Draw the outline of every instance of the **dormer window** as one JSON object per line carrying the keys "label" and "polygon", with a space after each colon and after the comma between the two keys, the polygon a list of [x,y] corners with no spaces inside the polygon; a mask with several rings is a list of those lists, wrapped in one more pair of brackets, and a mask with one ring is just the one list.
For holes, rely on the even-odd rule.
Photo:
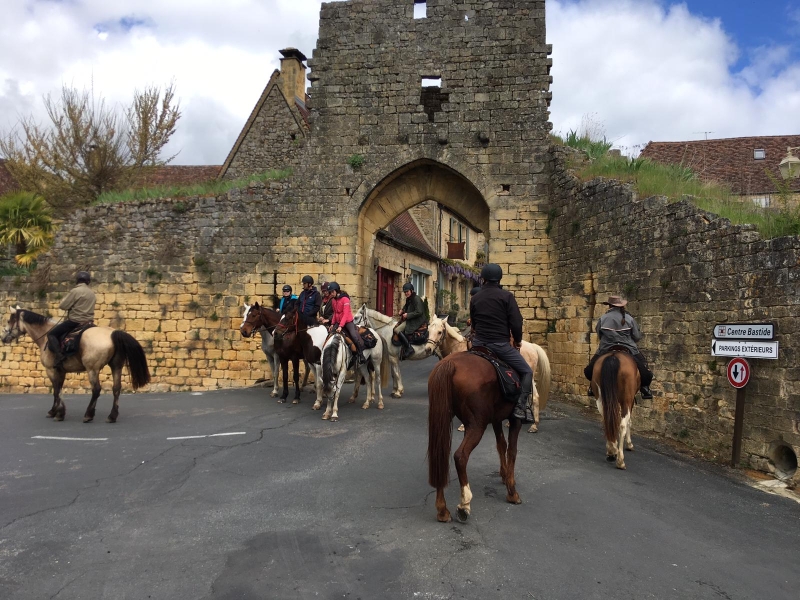
{"label": "dormer window", "polygon": [[754,159],[757,160],[763,160],[766,158],[766,154],[765,149],[754,149],[753,154]]}
{"label": "dormer window", "polygon": [[427,7],[426,0],[414,0],[414,19],[423,19],[427,17]]}

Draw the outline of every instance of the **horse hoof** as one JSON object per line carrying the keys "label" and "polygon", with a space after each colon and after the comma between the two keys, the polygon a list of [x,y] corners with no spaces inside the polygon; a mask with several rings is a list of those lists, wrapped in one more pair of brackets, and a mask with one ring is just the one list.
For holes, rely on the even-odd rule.
{"label": "horse hoof", "polygon": [[320,410],[322,406],[315,404],[312,406],[312,410]]}
{"label": "horse hoof", "polygon": [[333,416],[335,417],[331,417],[330,420],[332,422],[338,422],[338,416]]}
{"label": "horse hoof", "polygon": [[617,468],[621,470],[626,470],[626,466],[624,462],[620,464],[618,464],[616,466]]}
{"label": "horse hoof", "polygon": [[46,414],[46,418],[52,418],[55,416],[55,412],[54,411],[50,411]]}
{"label": "horse hoof", "polygon": [[385,404],[381,403],[377,405],[377,409],[382,410],[384,409],[384,405]]}
{"label": "horse hoof", "polygon": [[116,423],[116,419],[114,418],[109,417],[106,419],[106,423]]}
{"label": "horse hoof", "polygon": [[522,502],[520,498],[518,493],[516,493],[512,496],[507,495],[506,499],[508,503],[515,504],[521,504]]}
{"label": "horse hoof", "polygon": [[635,446],[631,445],[625,448],[627,449],[625,450],[630,451],[634,451],[634,447]]}
{"label": "horse hoof", "polygon": [[54,421],[59,421],[59,422],[64,420],[64,416],[62,415],[58,415],[54,416]]}
{"label": "horse hoof", "polygon": [[83,423],[90,423],[93,421],[93,417],[89,417],[87,416],[83,418]]}
{"label": "horse hoof", "polygon": [[284,403],[287,401],[284,399],[279,399],[278,398],[277,403]]}
{"label": "horse hoof", "polygon": [[456,516],[459,522],[464,523],[468,522],[467,521],[469,516],[469,512],[468,512],[464,509],[459,507],[457,510]]}
{"label": "horse hoof", "polygon": [[271,398],[272,396],[273,398],[278,396],[278,394],[273,392],[273,393],[270,394]]}
{"label": "horse hoof", "polygon": [[[402,394],[395,392],[394,392],[390,395],[394,398],[398,398],[402,397]],[[450,520],[448,516],[448,521]]]}
{"label": "horse hoof", "polygon": [[616,455],[607,455],[606,457],[606,461],[609,462],[614,462],[616,459]]}
{"label": "horse hoof", "polygon": [[538,427],[535,425],[537,424],[532,424],[528,431],[530,433],[537,433],[538,431]]}
{"label": "horse hoof", "polygon": [[463,432],[465,431],[465,427],[463,424],[459,426],[458,429],[459,432]]}
{"label": "horse hoof", "polygon": [[326,414],[323,414],[322,419],[325,420],[329,420],[330,418],[330,416]]}
{"label": "horse hoof", "polygon": [[298,399],[294,399],[292,402],[292,404],[299,404],[300,402],[300,400]]}
{"label": "horse hoof", "polygon": [[445,510],[444,514],[437,514],[437,521],[444,523],[447,523],[451,521],[451,516],[449,511]]}

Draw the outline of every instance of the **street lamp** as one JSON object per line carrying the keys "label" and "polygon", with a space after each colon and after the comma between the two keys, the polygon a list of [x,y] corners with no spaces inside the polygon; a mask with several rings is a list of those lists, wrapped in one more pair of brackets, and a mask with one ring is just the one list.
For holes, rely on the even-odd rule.
{"label": "street lamp", "polygon": [[800,176],[800,158],[795,157],[792,153],[793,150],[800,150],[800,147],[788,147],[786,157],[780,162],[779,167],[780,172],[783,179],[795,178]]}

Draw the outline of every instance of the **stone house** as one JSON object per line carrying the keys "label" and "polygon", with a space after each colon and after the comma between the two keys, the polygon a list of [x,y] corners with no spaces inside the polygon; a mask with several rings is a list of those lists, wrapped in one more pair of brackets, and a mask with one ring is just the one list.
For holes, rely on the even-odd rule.
{"label": "stone house", "polygon": [[[800,147],[800,135],[764,136],[673,142],[649,142],[640,156],[664,164],[675,164],[689,167],[703,180],[727,184],[734,194],[763,207],[779,207],[780,197],[774,179],[781,181],[778,165],[787,154],[787,147]],[[800,192],[800,178],[787,182],[795,200]]]}

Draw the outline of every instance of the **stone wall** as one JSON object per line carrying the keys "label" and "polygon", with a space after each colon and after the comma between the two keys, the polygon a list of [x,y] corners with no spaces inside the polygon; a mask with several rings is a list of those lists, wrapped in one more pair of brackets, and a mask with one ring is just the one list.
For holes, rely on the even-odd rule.
{"label": "stone wall", "polygon": [[780,344],[780,360],[751,360],[753,375],[748,387],[742,455],[763,470],[773,442],[790,444],[800,455],[800,342],[794,334],[800,326],[800,237],[762,240],[752,226],[739,226],[696,208],[686,201],[671,203],[662,198],[639,199],[628,186],[600,179],[581,184],[565,167],[567,149],[553,147],[550,237],[554,244],[552,294],[548,300],[549,330],[547,340],[554,366],[555,386],[561,391],[585,403],[587,383],[581,371],[598,346],[593,323],[607,309],[602,304],[609,294],[622,293],[629,298],[628,310],[635,316],[646,336],[640,346],[648,357],[655,375],[653,401],[642,401],[635,413],[634,430],[654,432],[725,457],[730,457],[736,392],[727,382],[725,368],[729,359],[711,356],[712,328],[717,323],[773,321]]}

